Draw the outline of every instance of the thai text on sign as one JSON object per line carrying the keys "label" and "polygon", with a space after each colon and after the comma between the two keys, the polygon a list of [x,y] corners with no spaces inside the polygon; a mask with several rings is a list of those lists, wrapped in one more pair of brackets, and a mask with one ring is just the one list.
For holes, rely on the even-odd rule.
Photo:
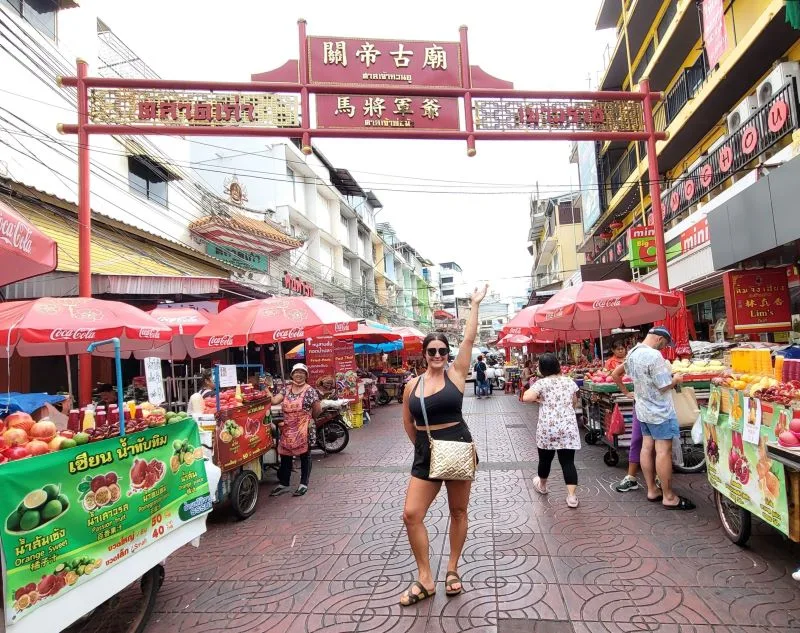
{"label": "thai text on sign", "polygon": [[580,130],[638,132],[644,131],[643,111],[641,103],[632,101],[567,101],[540,99],[535,100],[523,99],[474,99],[475,119],[475,127],[479,130],[518,130],[522,129],[541,130]]}
{"label": "thai text on sign", "polygon": [[456,42],[431,42],[327,37],[308,37],[309,81],[317,84],[378,85],[416,85],[438,87],[461,87],[460,62],[460,45]]}
{"label": "thai text on sign", "polygon": [[316,98],[317,122],[318,128],[364,128],[368,127],[393,128],[441,129],[459,130],[459,106],[457,98],[414,97],[401,96],[319,95]]}
{"label": "thai text on sign", "polygon": [[93,123],[110,124],[140,124],[273,127],[299,127],[298,113],[299,109],[298,98],[293,95],[258,93],[204,93],[181,91],[164,91],[129,89],[92,89],[90,97],[90,118]]}
{"label": "thai text on sign", "polygon": [[786,266],[779,268],[726,272],[723,277],[729,332],[733,334],[786,331],[791,329],[791,307]]}

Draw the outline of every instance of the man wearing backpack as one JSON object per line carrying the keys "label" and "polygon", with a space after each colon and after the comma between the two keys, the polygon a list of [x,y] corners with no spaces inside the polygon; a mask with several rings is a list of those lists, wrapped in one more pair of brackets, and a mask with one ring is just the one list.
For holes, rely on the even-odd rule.
{"label": "man wearing backpack", "polygon": [[479,355],[475,364],[474,367],[475,378],[478,386],[477,399],[480,399],[484,396],[488,396],[487,371],[487,367],[483,355]]}

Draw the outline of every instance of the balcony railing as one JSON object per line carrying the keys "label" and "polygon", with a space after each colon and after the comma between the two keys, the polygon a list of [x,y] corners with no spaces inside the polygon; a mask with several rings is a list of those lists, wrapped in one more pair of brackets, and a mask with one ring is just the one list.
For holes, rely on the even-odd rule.
{"label": "balcony railing", "polygon": [[677,216],[732,176],[738,173],[749,163],[765,152],[780,140],[798,128],[798,113],[795,84],[793,80],[784,86],[770,99],[762,105],[721,145],[690,172],[683,175],[662,194],[665,222]]}
{"label": "balcony railing", "polygon": [[[621,160],[611,172],[608,182],[608,190],[610,194],[607,200],[611,200],[632,174],[636,172],[637,167],[636,152],[636,147],[631,147],[623,156]],[[643,159],[646,155],[646,144],[643,142],[639,142],[639,156]]]}
{"label": "balcony railing", "polygon": [[700,90],[706,78],[708,70],[706,66],[705,55],[701,55],[692,66],[684,69],[674,86],[666,94],[663,104],[654,114],[656,130],[664,131],[688,103]]}

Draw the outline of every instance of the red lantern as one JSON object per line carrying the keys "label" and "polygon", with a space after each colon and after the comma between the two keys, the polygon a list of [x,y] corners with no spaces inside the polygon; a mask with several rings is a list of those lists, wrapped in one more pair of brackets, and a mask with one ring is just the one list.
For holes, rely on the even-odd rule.
{"label": "red lantern", "polygon": [[620,229],[623,228],[623,223],[618,221],[613,221],[608,227],[615,231]]}
{"label": "red lantern", "polygon": [[605,231],[601,233],[600,232],[599,237],[604,240],[610,240],[613,234],[607,231]]}

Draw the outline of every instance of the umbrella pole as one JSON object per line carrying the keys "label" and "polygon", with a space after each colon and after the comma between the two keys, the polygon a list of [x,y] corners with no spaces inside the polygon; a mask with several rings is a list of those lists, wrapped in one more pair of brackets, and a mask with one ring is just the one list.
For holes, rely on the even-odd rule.
{"label": "umbrella pole", "polygon": [[601,357],[601,361],[604,365],[605,364],[604,355],[603,342],[602,333],[602,329],[600,329],[599,332],[599,341]]}
{"label": "umbrella pole", "polygon": [[285,383],[285,377],[284,362],[282,350],[282,344],[279,340],[278,345],[278,350],[279,364],[282,381]]}
{"label": "umbrella pole", "polygon": [[[173,406],[173,395],[175,394],[177,385],[176,380],[175,374],[174,359],[170,358],[171,373],[172,381],[171,389],[169,391],[169,395],[170,399],[169,404],[171,410]],[[171,343],[170,345],[170,357],[172,355]]]}
{"label": "umbrella pole", "polygon": [[71,399],[73,396],[73,389],[71,371],[71,363],[69,354],[65,354],[66,371],[67,373],[68,391]]}

